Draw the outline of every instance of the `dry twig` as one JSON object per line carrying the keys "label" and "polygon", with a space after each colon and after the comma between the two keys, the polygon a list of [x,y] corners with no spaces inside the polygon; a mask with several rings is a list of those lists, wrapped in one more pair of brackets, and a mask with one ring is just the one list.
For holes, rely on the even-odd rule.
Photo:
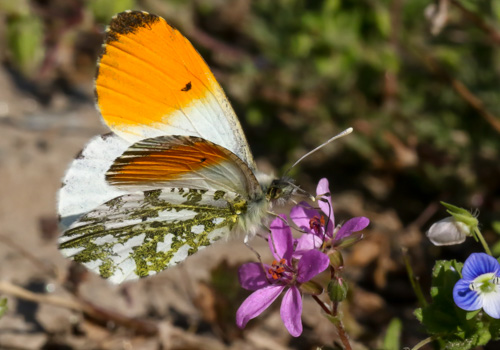
{"label": "dry twig", "polygon": [[482,17],[463,6],[459,1],[455,0],[451,0],[451,2],[455,7],[459,9],[464,16],[472,22],[480,29],[486,33],[491,39],[495,44],[500,44],[500,33],[492,26],[485,21]]}
{"label": "dry twig", "polygon": [[93,319],[105,323],[112,322],[117,325],[131,329],[137,333],[147,336],[153,336],[158,334],[158,328],[156,324],[152,322],[143,320],[139,320],[131,318],[119,313],[99,307],[87,301],[57,296],[55,295],[34,293],[21,287],[15,285],[7,281],[0,281],[0,293],[10,295],[22,299],[42,304],[46,304],[81,312]]}

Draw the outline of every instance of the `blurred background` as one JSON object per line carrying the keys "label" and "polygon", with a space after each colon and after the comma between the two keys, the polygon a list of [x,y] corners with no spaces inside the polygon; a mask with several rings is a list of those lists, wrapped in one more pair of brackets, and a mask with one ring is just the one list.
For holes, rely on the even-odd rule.
{"label": "blurred background", "polygon": [[[413,346],[426,337],[412,313],[418,304],[406,274],[402,250],[406,248],[414,270],[427,293],[434,261],[441,258],[463,260],[472,252],[482,250],[471,238],[461,246],[436,248],[425,239],[425,232],[432,223],[447,216],[439,201],[445,201],[478,212],[482,231],[498,258],[500,223],[500,1],[472,0],[366,0],[358,1],[252,0],[0,0],[0,282],[0,297],[7,297],[8,310],[0,320],[0,348],[11,349],[313,349],[324,344],[332,347],[337,337],[312,301],[305,297],[303,337],[291,338],[279,321],[279,303],[241,331],[234,324],[235,309],[248,294],[238,286],[237,267],[256,258],[239,240],[218,244],[188,259],[187,263],[154,277],[115,287],[63,259],[57,251],[56,193],[69,162],[93,135],[107,132],[94,108],[93,81],[105,26],[115,13],[128,9],[144,10],[163,16],[192,42],[212,69],[238,114],[260,169],[279,174],[309,150],[351,125],[356,132],[313,154],[292,171],[292,175],[302,187],[313,193],[318,180],[326,176],[330,181],[337,222],[361,215],[371,219],[365,238],[346,254],[345,276],[350,285],[349,296],[342,309],[355,349],[381,349],[388,324],[396,318],[402,321],[401,346]],[[255,247],[264,254],[264,245]]]}

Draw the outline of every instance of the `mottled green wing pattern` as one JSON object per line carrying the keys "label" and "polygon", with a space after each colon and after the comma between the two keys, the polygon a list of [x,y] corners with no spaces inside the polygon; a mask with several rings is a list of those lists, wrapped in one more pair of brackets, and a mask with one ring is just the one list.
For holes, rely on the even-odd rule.
{"label": "mottled green wing pattern", "polygon": [[61,250],[63,255],[83,264],[88,268],[115,283],[153,275],[182,261],[199,250],[222,238],[227,237],[240,218],[247,210],[247,202],[240,196],[231,192],[178,188],[165,188],[156,190],[135,193],[118,197],[100,206],[82,217],[63,233],[59,240]]}

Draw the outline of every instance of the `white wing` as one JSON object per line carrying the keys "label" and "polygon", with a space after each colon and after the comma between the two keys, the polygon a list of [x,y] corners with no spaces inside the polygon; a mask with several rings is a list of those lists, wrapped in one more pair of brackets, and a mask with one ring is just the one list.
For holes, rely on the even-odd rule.
{"label": "white wing", "polygon": [[115,135],[110,133],[105,135],[97,136],[93,138],[71,164],[63,179],[62,186],[58,194],[58,210],[60,217],[61,226],[64,228],[69,227],[76,219],[100,205],[112,199],[130,192],[109,185],[105,180],[105,173],[111,166],[114,160],[122,154],[130,145],[130,143]]}

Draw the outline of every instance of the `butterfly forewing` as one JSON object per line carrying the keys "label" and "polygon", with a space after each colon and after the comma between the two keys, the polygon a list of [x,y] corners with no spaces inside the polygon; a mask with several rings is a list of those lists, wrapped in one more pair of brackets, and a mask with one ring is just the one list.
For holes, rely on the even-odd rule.
{"label": "butterfly forewing", "polygon": [[174,187],[186,187],[202,189],[217,189],[234,192],[240,194],[246,198],[259,198],[263,196],[262,189],[253,173],[244,162],[233,153],[223,147],[198,137],[188,136],[161,136],[140,141],[131,146],[128,150],[115,160],[106,175],[106,179],[111,185],[129,190],[133,188],[157,188],[161,186]]}
{"label": "butterfly forewing", "polygon": [[115,186],[109,185],[105,180],[104,174],[110,167],[113,163],[115,159],[125,152],[131,144],[114,134],[107,134],[94,137],[77,156],[66,173],[63,180],[61,189],[58,194],[58,210],[60,217],[61,227],[64,229],[68,228],[73,222],[86,213],[92,210],[98,206],[116,197],[126,194],[126,191],[121,190]]}
{"label": "butterfly forewing", "polygon": [[119,14],[112,20],[108,28],[103,53],[100,59],[96,83],[97,102],[104,120],[109,127],[120,136],[132,142],[142,139],[164,135],[185,135],[198,136],[220,145],[230,150],[255,170],[254,162],[240,124],[222,89],[201,56],[181,33],[172,27],[161,17],[141,11],[128,11]]}
{"label": "butterfly forewing", "polygon": [[152,275],[178,263],[199,250],[228,235],[238,221],[240,215],[245,214],[247,203],[240,195],[222,191],[210,191],[182,188],[167,188],[136,193],[115,198],[85,215],[60,237],[60,248],[64,255],[84,265],[115,283]]}

